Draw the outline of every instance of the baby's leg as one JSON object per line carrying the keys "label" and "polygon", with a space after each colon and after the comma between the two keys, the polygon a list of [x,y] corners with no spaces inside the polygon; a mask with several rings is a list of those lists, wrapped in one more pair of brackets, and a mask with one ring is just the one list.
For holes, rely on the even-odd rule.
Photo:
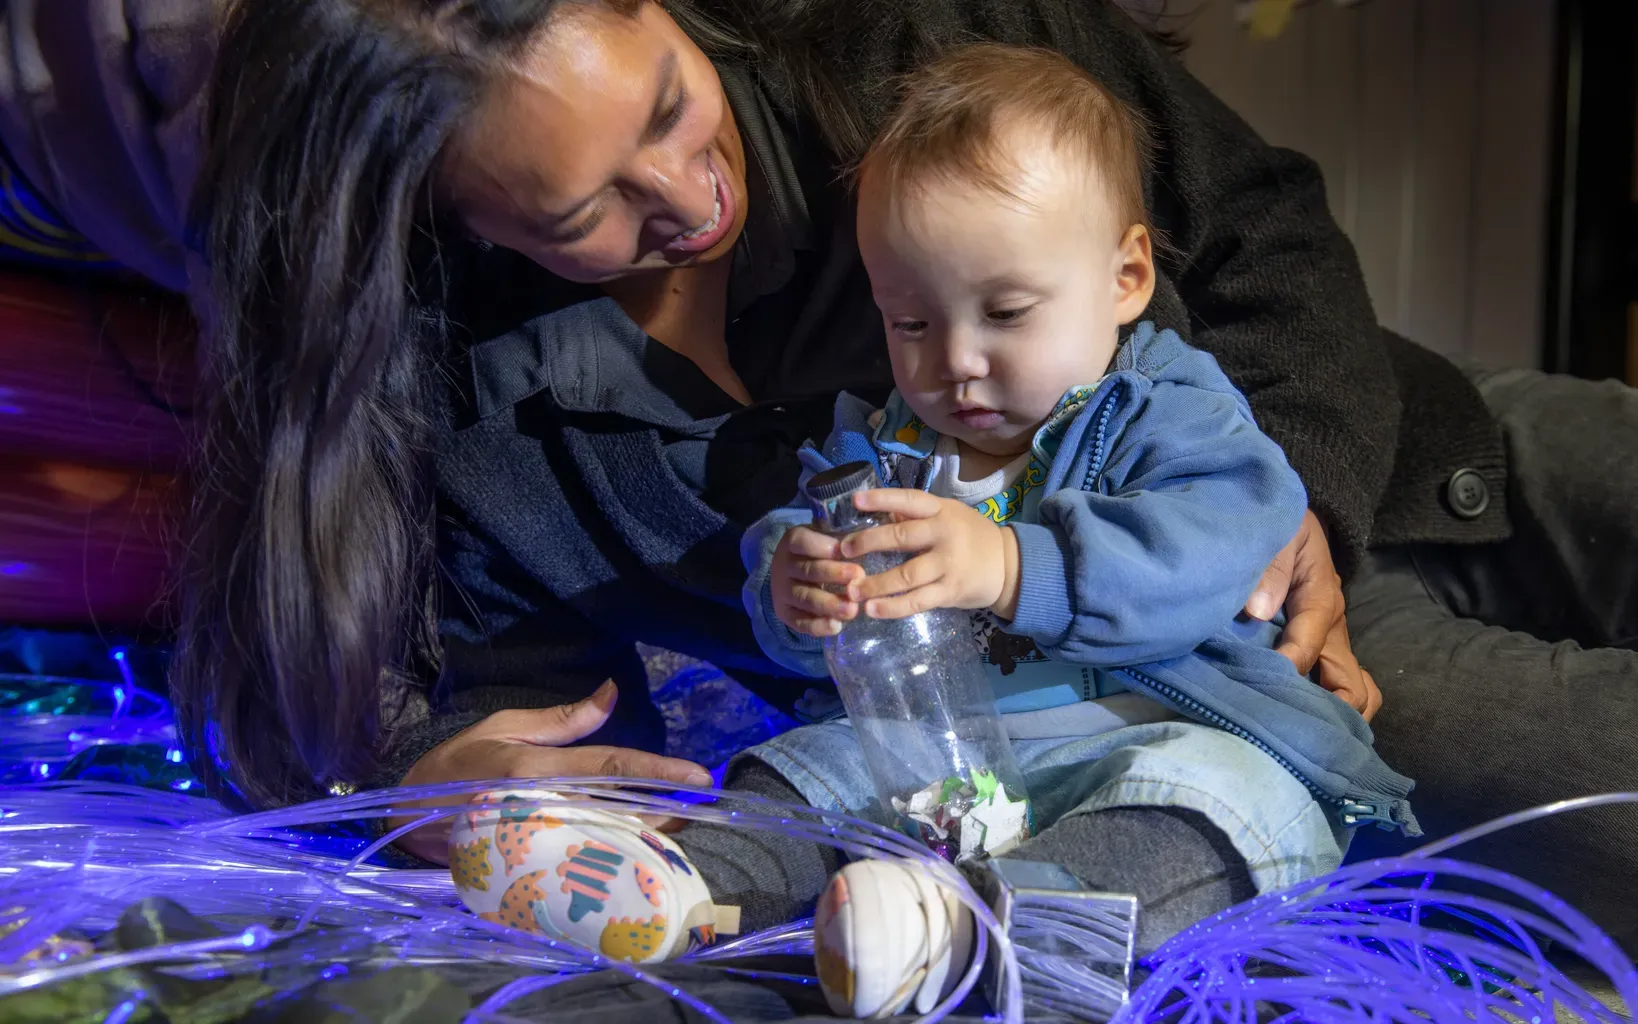
{"label": "baby's leg", "polygon": [[1055,863],[1069,870],[1092,890],[1134,894],[1139,900],[1137,947],[1139,955],[1147,955],[1168,938],[1192,924],[1257,894],[1245,858],[1236,850],[1228,835],[1198,811],[1173,807],[1115,807],[1066,817],[1007,855],[1011,859]]}
{"label": "baby's leg", "polygon": [[[749,933],[807,917],[840,863],[838,851],[833,847],[764,830],[753,830],[742,826],[691,821],[672,837],[704,879],[716,905],[740,907],[740,932]],[[725,782],[725,790],[800,805],[807,803],[788,781],[760,761],[748,758],[735,765]]]}
{"label": "baby's leg", "polygon": [[[1182,720],[1133,726],[1091,737],[1016,742],[1015,747],[1039,821],[1052,823],[1006,857],[1011,859],[1058,863],[1092,889],[1134,895],[1140,900],[1138,947],[1146,955],[1182,928],[1259,893],[1287,887],[1333,870],[1341,860],[1340,838],[1307,789],[1269,756],[1231,734]],[[959,934],[968,915],[948,897],[943,908],[930,901],[917,865],[879,861],[847,865],[821,899],[814,926],[820,964],[840,964],[830,974],[846,984],[822,984],[834,1005],[860,1016],[899,1011],[912,1003],[924,1013],[962,974],[956,945],[927,941],[934,934]],[[897,910],[899,928],[882,928],[883,907],[925,909],[926,932],[916,931],[914,917]],[[948,964],[933,958],[941,949],[948,952]]]}

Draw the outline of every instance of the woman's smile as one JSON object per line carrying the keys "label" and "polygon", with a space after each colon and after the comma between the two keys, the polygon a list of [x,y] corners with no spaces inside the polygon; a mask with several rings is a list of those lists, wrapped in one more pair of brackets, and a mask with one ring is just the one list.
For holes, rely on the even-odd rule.
{"label": "woman's smile", "polygon": [[713,212],[709,220],[695,228],[678,235],[664,247],[668,252],[692,254],[706,252],[720,243],[733,224],[736,204],[732,191],[727,186],[723,177],[717,173],[715,158],[708,156],[708,173],[714,196]]}

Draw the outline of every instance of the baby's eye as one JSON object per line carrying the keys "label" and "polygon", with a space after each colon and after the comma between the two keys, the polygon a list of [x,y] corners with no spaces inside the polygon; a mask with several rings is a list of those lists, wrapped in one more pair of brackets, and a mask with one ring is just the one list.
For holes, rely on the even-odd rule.
{"label": "baby's eye", "polygon": [[1026,306],[992,311],[987,315],[990,321],[999,325],[1013,325],[1024,319],[1033,307]]}
{"label": "baby's eye", "polygon": [[916,337],[924,333],[927,327],[927,322],[919,320],[894,320],[891,324],[892,332],[909,337]]}

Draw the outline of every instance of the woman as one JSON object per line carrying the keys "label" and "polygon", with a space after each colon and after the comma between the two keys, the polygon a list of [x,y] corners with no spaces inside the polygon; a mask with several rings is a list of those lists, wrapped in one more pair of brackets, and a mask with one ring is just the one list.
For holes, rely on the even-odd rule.
{"label": "woman", "polygon": [[[1352,252],[1330,219],[1313,165],[1267,147],[1108,4],[1077,0],[636,2],[259,0],[242,5],[225,39],[200,196],[217,301],[205,451],[176,694],[203,775],[260,805],[310,795],[326,784],[584,773],[688,778],[697,768],[619,747],[557,749],[575,738],[652,742],[635,638],[705,656],[786,705],[794,694],[758,659],[737,605],[737,527],[791,492],[792,447],[827,423],[830,393],[888,382],[834,171],[855,155],[891,98],[890,78],[948,41],[976,36],[1056,46],[1149,115],[1159,149],[1149,199],[1172,244],[1155,313],[1217,355],[1307,483],[1315,512],[1248,609],[1268,616],[1292,582],[1288,647],[1296,661],[1370,713],[1375,689],[1349,653],[1329,544],[1361,610],[1367,660],[1412,714],[1378,722],[1384,754],[1419,781],[1423,822],[1451,828],[1538,800],[1618,786],[1633,777],[1634,656],[1549,645],[1573,636],[1538,614],[1533,638],[1484,631],[1485,594],[1528,591],[1541,598],[1503,624],[1530,627],[1528,612],[1574,597],[1608,597],[1611,614],[1585,639],[1609,644],[1635,635],[1627,558],[1586,559],[1638,536],[1629,470],[1638,419],[1630,394],[1532,373],[1470,382],[1446,361],[1377,330]],[[1632,922],[1635,901],[1587,900],[1600,873],[1631,874],[1638,829],[1615,821],[1600,830],[1554,829],[1555,858],[1499,858],[1621,926]],[[30,92],[42,114],[9,108],[0,128],[12,149],[62,149],[64,97]],[[101,38],[54,54],[63,83],[130,76]],[[1576,457],[1576,434],[1543,423],[1595,407],[1574,429],[1612,431],[1607,469]],[[99,168],[161,152],[152,134],[105,150]],[[431,678],[440,634],[442,675],[428,714],[411,679]],[[90,234],[119,235],[120,218],[99,209],[79,223]],[[125,0],[133,7],[206,7],[206,0]],[[620,684],[619,722],[598,732],[613,700],[604,678]],[[1584,571],[1542,572],[1542,553]],[[138,10],[105,19],[141,27]]]}
{"label": "woman", "polygon": [[[741,527],[794,492],[796,446],[826,431],[836,391],[881,392],[892,382],[837,171],[859,154],[893,99],[891,74],[970,34],[1055,45],[1143,104],[1157,128],[1162,164],[1152,203],[1181,257],[1172,270],[1195,308],[1196,338],[1252,383],[1261,418],[1311,476],[1317,507],[1352,550],[1368,528],[1368,492],[1331,486],[1329,450],[1379,453],[1349,474],[1385,478],[1392,418],[1323,406],[1317,382],[1361,381],[1351,408],[1392,407],[1392,377],[1349,246],[1325,219],[1311,165],[1261,146],[1114,7],[1085,2],[711,5],[643,2],[426,4],[298,1],[241,5],[224,36],[200,193],[216,323],[208,370],[206,481],[191,534],[193,575],[177,683],[184,723],[197,742],[211,722],[236,783],[253,804],[293,798],[313,785],[541,773],[537,750],[487,712],[569,705],[612,677],[623,695],[612,736],[651,746],[658,738],[633,640],[706,657],[786,709],[805,689],[761,658],[739,604]],[[439,633],[448,695],[432,718],[401,727],[382,692],[429,663]],[[1270,355],[1299,338],[1320,352],[1299,384],[1270,363]],[[1166,288],[1157,317],[1187,327],[1177,288]],[[385,734],[388,759],[377,771],[368,737]],[[425,596],[440,566],[439,624]]]}

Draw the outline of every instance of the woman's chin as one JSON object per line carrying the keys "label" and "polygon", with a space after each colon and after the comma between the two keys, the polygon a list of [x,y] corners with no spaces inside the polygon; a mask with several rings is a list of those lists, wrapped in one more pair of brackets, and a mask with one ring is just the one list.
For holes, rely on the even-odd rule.
{"label": "woman's chin", "polygon": [[696,256],[692,263],[698,265],[709,264],[731,254],[743,231],[743,223],[742,219],[733,225],[725,237],[709,250]]}
{"label": "woman's chin", "polygon": [[707,251],[689,253],[680,253],[661,251],[652,256],[641,265],[641,269],[656,269],[660,268],[679,269],[709,265],[731,254],[743,231],[743,220],[741,214],[721,239]]}

